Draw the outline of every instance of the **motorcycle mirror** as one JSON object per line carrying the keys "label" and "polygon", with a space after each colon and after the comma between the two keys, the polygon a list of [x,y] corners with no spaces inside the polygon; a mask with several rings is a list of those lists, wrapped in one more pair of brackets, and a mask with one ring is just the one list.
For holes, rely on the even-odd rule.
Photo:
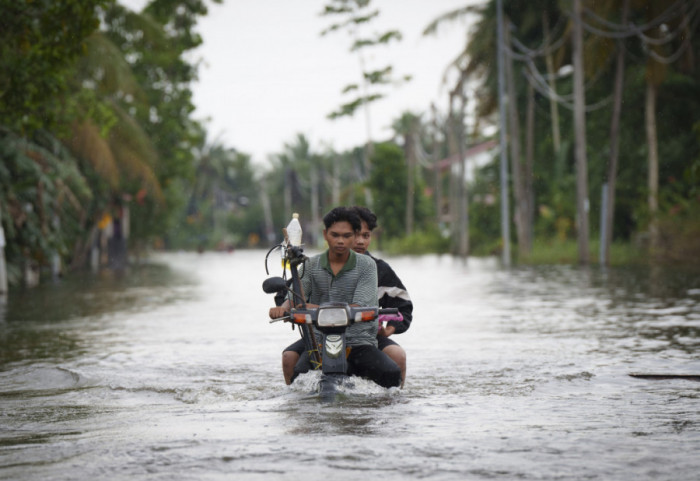
{"label": "motorcycle mirror", "polygon": [[265,293],[272,294],[279,292],[281,290],[287,290],[287,287],[285,281],[282,277],[272,277],[265,280],[262,285],[263,290]]}

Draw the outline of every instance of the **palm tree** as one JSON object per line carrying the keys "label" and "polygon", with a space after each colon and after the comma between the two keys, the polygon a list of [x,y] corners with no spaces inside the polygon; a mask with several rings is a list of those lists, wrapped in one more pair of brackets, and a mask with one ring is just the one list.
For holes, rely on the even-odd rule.
{"label": "palm tree", "polygon": [[[143,128],[127,110],[133,103],[145,101],[145,97],[122,53],[102,32],[94,32],[86,41],[86,54],[79,63],[75,79],[76,91],[75,102],[78,115],[70,127],[70,133],[61,139],[74,156],[80,160],[85,170],[94,172],[98,182],[107,186],[110,192],[103,192],[95,201],[93,216],[95,224],[102,216],[102,212],[111,208],[111,199],[120,199],[124,194],[147,193],[156,205],[163,203],[163,192],[155,171],[158,161],[158,155],[148,135]],[[86,249],[90,248],[91,241],[85,239],[83,253],[75,256],[74,266],[84,262]],[[89,238],[94,237],[96,226],[89,230]]]}

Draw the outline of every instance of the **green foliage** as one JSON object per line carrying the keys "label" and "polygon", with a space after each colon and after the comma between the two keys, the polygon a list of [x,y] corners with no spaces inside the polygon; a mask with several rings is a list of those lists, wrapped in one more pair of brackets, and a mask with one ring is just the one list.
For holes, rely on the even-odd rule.
{"label": "green foliage", "polygon": [[[207,13],[204,0],[153,0],[142,15],[131,12],[111,0],[11,1],[0,0],[0,114],[8,130],[2,130],[0,145],[3,162],[0,172],[0,200],[8,242],[9,272],[20,273],[25,258],[43,264],[56,252],[65,260],[74,261],[84,256],[93,228],[101,217],[123,202],[131,200],[131,240],[141,245],[175,225],[179,209],[186,204],[179,180],[193,177],[194,153],[204,140],[203,128],[190,117],[194,109],[190,87],[198,68],[186,60],[185,53],[202,43],[194,28],[198,16]],[[102,18],[102,30],[96,30]]]}
{"label": "green foliage", "polygon": [[469,217],[470,251],[477,255],[494,255],[501,245],[500,234],[500,190],[498,180],[498,168],[497,163],[493,162],[476,171],[474,180],[469,189]]}
{"label": "green foliage", "polygon": [[665,188],[660,197],[660,212],[659,221],[660,243],[656,251],[651,254],[658,260],[675,263],[700,264],[700,216],[700,195],[697,191],[697,184],[690,179],[677,180],[673,179]]}
{"label": "green foliage", "polygon": [[146,239],[161,235],[181,217],[180,209],[187,202],[183,192],[171,186],[180,178],[190,179],[194,176],[195,152],[203,146],[205,135],[203,127],[191,118],[194,110],[190,85],[197,77],[197,66],[186,61],[186,53],[202,44],[201,38],[195,29],[197,17],[207,13],[206,2],[202,0],[152,0],[141,14],[135,14],[116,4],[105,15],[106,33],[113,43],[119,46],[139,86],[141,98],[134,96],[121,96],[122,107],[129,112],[150,140],[159,160],[151,164],[156,182],[164,187],[162,196],[150,195],[146,198],[146,204],[133,219],[141,225],[135,231],[136,235]]}
{"label": "green foliage", "polygon": [[[591,106],[586,115],[590,221],[593,239],[600,224],[601,190],[607,179],[611,148],[610,128],[612,112],[611,94],[614,81],[614,57],[618,48],[626,52],[613,234],[616,241],[629,242],[642,237],[649,224],[645,100],[648,76],[652,75],[658,87],[656,119],[659,159],[659,191],[663,222],[668,208],[663,205],[673,192],[676,206],[684,204],[681,199],[694,205],[699,185],[700,140],[691,127],[697,123],[697,113],[700,108],[700,86],[697,62],[692,61],[700,50],[700,31],[697,24],[678,30],[689,17],[680,14],[681,9],[646,0],[632,3],[628,22],[639,25],[646,24],[663,11],[669,10],[666,38],[673,41],[663,48],[649,47],[635,34],[626,39],[604,39],[600,35],[587,32],[584,39],[586,82],[586,103]],[[573,115],[570,101],[558,104],[561,151],[554,151],[549,99],[543,87],[547,82],[541,78],[535,87],[534,182],[536,236],[564,243],[575,237],[576,201],[576,174],[573,151]],[[477,81],[469,85],[475,92],[477,116],[487,118],[497,110],[496,19],[496,1],[491,1],[476,7],[464,7],[445,14],[426,27],[426,33],[435,33],[441,24],[476,13],[477,19],[464,52],[452,65],[463,76]],[[546,44],[544,22],[548,23],[555,48],[551,49],[554,71],[571,63],[570,33],[571,17],[564,4],[555,0],[542,0],[537,2],[503,1],[505,17],[510,23],[509,33],[526,47],[508,46],[520,54],[529,48],[531,52],[542,53]],[[473,251],[488,252],[498,244],[499,233],[490,218],[501,220],[495,206],[484,206],[473,198],[470,204],[470,239]],[[515,87],[523,147],[525,143],[528,80],[519,72],[534,67],[543,77],[547,72],[544,56],[536,54],[529,63],[515,58]],[[586,7],[609,22],[621,22],[621,2],[589,2]],[[680,242],[687,237],[680,224],[692,230],[693,220],[677,215],[675,228],[667,225],[672,237]],[[556,78],[555,89],[562,98],[570,98],[573,88],[571,76]],[[676,53],[675,60],[667,65],[653,59],[652,52],[669,58]],[[483,187],[478,183],[469,189],[482,196]],[[650,30],[645,34],[658,36]]]}
{"label": "green foliage", "polygon": [[443,235],[434,228],[430,228],[413,233],[410,235],[387,239],[381,239],[380,245],[382,252],[393,255],[405,254],[414,255],[437,253],[441,254],[449,252],[451,241],[449,237]]}
{"label": "green foliage", "polygon": [[[381,94],[371,94],[373,95],[361,96],[356,98],[350,102],[343,104],[336,110],[328,114],[328,118],[332,120],[335,119],[346,116],[350,116],[354,115],[355,111],[363,105],[367,104],[385,97]],[[352,90],[352,86],[348,86],[343,90],[346,92]]]}
{"label": "green foliage", "polygon": [[62,102],[69,88],[71,69],[77,58],[85,52],[85,38],[99,26],[97,7],[108,4],[110,0],[0,0],[0,117],[4,125],[14,131],[29,134],[40,128],[51,129],[61,127],[69,113],[65,109]]}
{"label": "green foliage", "polygon": [[[532,253],[526,258],[518,259],[518,263],[536,265],[559,264],[578,264],[578,247],[575,240],[561,240],[554,238],[539,238],[534,241]],[[643,249],[628,242],[615,242],[611,245],[610,262],[612,266],[633,265],[647,264],[649,258]],[[597,239],[592,239],[590,246],[590,259],[598,259],[599,243]]]}
{"label": "green foliage", "polygon": [[[45,131],[36,131],[31,140],[19,137],[5,129],[0,129],[0,205],[2,209],[2,220],[6,241],[5,254],[11,272],[18,276],[25,262],[32,262],[41,266],[48,264],[53,253],[65,256],[71,253],[73,240],[83,229],[84,204],[91,199],[92,194],[75,160],[59,142]],[[14,276],[9,279],[12,284],[19,280]]]}
{"label": "green foliage", "polygon": [[375,145],[371,160],[372,169],[367,184],[371,190],[374,201],[374,210],[381,222],[383,232],[389,237],[397,237],[404,234],[404,224],[406,205],[405,201],[407,176],[405,156],[402,150],[394,144],[385,142]]}
{"label": "green foliage", "polygon": [[[408,81],[412,78],[408,74],[400,80],[392,78],[393,67],[389,65],[381,68],[371,70],[366,68],[362,53],[365,49],[388,44],[393,41],[400,41],[403,35],[397,30],[389,30],[385,32],[375,32],[370,36],[362,35],[362,29],[379,15],[379,10],[369,10],[371,0],[328,0],[321,15],[340,19],[321,32],[322,36],[341,30],[347,30],[354,40],[349,50],[360,55],[362,68],[363,94],[359,95],[344,103],[337,109],[328,114],[328,119],[335,119],[348,116],[353,116],[358,109],[382,98],[387,94],[377,88],[379,87]],[[341,90],[344,94],[358,90],[358,85],[351,83]]]}
{"label": "green foliage", "polygon": [[[209,146],[199,153],[193,178],[178,181],[178,190],[189,195],[178,208],[178,216],[167,229],[167,247],[190,249],[200,248],[217,249],[247,245],[250,234],[261,237],[263,231],[262,226],[255,175],[249,156],[218,144]],[[250,209],[252,204],[256,204],[256,208]]]}

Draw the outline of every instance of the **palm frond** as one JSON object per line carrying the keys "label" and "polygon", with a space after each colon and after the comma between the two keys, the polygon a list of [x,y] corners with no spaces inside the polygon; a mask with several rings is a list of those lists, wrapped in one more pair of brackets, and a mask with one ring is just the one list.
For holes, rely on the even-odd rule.
{"label": "palm frond", "polygon": [[123,174],[127,177],[133,179],[140,179],[144,188],[153,194],[158,201],[164,201],[162,188],[155,172],[155,167],[158,162],[158,155],[148,135],[134,119],[116,103],[112,102],[112,107],[119,120],[111,130],[109,136],[109,144]]}
{"label": "palm frond", "polygon": [[120,50],[107,36],[100,32],[95,32],[86,39],[86,56],[82,60],[81,71],[85,81],[94,81],[98,91],[104,95],[111,95],[118,93],[131,96],[139,100],[145,100],[146,96],[144,91],[140,86],[129,64]]}
{"label": "palm frond", "polygon": [[82,159],[91,164],[96,173],[113,188],[116,188],[119,184],[120,175],[116,160],[114,156],[108,141],[101,133],[100,128],[87,118],[86,120],[74,123],[71,129],[72,133],[71,137],[65,140],[66,145],[73,155]]}
{"label": "palm frond", "polygon": [[470,6],[464,6],[445,13],[439,16],[427,25],[423,31],[424,36],[432,35],[436,34],[440,26],[446,23],[454,22],[463,18],[468,14],[480,11],[480,7]]}

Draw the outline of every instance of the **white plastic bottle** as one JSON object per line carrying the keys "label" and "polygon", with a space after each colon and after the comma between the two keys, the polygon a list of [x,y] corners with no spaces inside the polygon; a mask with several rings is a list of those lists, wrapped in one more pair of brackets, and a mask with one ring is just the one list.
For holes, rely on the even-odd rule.
{"label": "white plastic bottle", "polygon": [[294,246],[300,246],[302,242],[302,229],[298,217],[299,217],[298,213],[293,213],[292,219],[287,226],[286,229],[289,241],[290,244]]}

